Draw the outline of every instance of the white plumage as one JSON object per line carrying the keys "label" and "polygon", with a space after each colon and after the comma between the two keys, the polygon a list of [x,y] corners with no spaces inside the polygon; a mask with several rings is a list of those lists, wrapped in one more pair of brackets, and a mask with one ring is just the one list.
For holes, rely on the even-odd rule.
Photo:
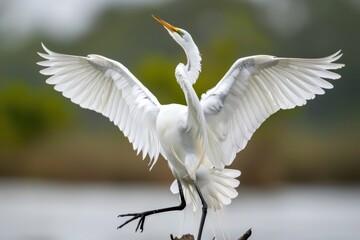
{"label": "white plumage", "polygon": [[39,71],[45,75],[53,75],[45,82],[55,86],[54,88],[75,103],[80,105],[83,108],[90,109],[98,112],[109,118],[120,129],[133,145],[133,148],[143,152],[143,159],[147,154],[154,164],[159,156],[160,148],[160,143],[155,129],[156,121],[161,106],[156,97],[151,94],[130,71],[121,64],[117,62],[98,55],[90,55],[87,57],[81,57],[61,54],[53,52],[42,45],[47,54],[38,54],[48,60],[37,63],[48,68]]}
{"label": "white plumage", "polygon": [[[236,188],[240,182],[236,179],[240,174],[239,170],[225,169],[234,159],[237,153],[243,149],[257,128],[271,115],[280,109],[288,109],[303,105],[318,94],[323,94],[325,89],[333,88],[331,84],[323,79],[337,79],[341,76],[328,70],[341,68],[344,64],[333,63],[341,57],[340,51],[328,57],[315,59],[280,58],[264,55],[247,57],[237,60],[217,85],[203,94],[200,101],[191,85],[197,80],[201,67],[201,59],[199,51],[189,33],[182,29],[173,26],[158,18],[153,17],[165,27],[174,39],[185,51],[188,61],[186,65],[180,63],[175,70],[175,76],[185,95],[187,106],[177,104],[161,105],[153,94],[123,65],[110,59],[97,55],[90,55],[83,57],[60,54],[49,50],[43,45],[46,54],[39,53],[45,60],[37,64],[47,67],[40,72],[45,75],[50,75],[46,82],[72,101],[82,107],[96,111],[109,118],[128,138],[137,152],[142,152],[143,158],[149,155],[151,167],[155,164],[160,153],[166,159],[178,183],[171,186],[171,192],[178,193],[181,186],[187,203],[192,203],[195,210],[201,202],[203,206],[202,226],[205,222],[206,208],[220,209],[224,205],[229,204],[237,194]],[[147,215],[159,212],[149,211],[144,213],[121,215],[134,217],[119,227],[121,227],[134,220],[140,218],[137,228],[143,229],[144,220]],[[170,207],[162,211],[180,210],[185,206],[181,205],[175,209]],[[200,225],[198,239],[201,238],[202,229]]]}
{"label": "white plumage", "polygon": [[237,60],[217,85],[202,95],[201,104],[208,124],[211,128],[217,143],[211,147],[221,146],[221,155],[216,158],[221,166],[227,165],[231,164],[235,157],[236,153],[242,150],[246,145],[257,128],[271,115],[281,109],[289,109],[299,106],[305,105],[307,101],[315,98],[316,94],[325,94],[324,89],[329,89],[334,86],[322,78],[334,80],[340,78],[339,74],[327,70],[342,68],[343,64],[333,63],[343,55],[339,52],[324,58],[313,59],[279,58],[271,56],[263,55],[248,57]]}

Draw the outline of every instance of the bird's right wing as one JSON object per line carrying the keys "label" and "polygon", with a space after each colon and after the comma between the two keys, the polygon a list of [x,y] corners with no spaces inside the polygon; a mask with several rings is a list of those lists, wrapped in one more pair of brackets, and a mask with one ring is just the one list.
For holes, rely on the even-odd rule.
{"label": "bird's right wing", "polygon": [[98,55],[90,55],[86,57],[75,56],[56,53],[48,49],[43,45],[46,54],[40,53],[38,54],[46,60],[38,63],[38,65],[47,67],[39,72],[45,75],[53,75],[46,80],[47,84],[55,85],[55,90],[60,91],[66,97],[83,108],[90,109],[100,113],[109,118],[120,129],[133,145],[138,153],[142,150],[143,158],[149,154],[151,167],[155,163],[159,155],[160,149],[160,143],[156,131],[156,121],[159,111],[161,105],[153,94],[146,88],[141,83],[130,71],[121,64],[117,62]]}
{"label": "bird's right wing", "polygon": [[203,109],[209,126],[209,133],[214,134],[209,148],[218,150],[212,152],[218,152],[217,161],[213,164],[217,166],[222,166],[231,164],[237,152],[241,151],[245,146],[257,128],[271,115],[281,109],[289,109],[306,104],[306,101],[314,98],[316,94],[323,94],[325,89],[333,88],[331,84],[323,79],[339,79],[340,75],[327,70],[340,69],[344,64],[333,63],[342,56],[340,51],[330,56],[316,59],[280,58],[272,56],[262,55],[243,58],[237,60],[217,85],[202,96],[201,103]]}

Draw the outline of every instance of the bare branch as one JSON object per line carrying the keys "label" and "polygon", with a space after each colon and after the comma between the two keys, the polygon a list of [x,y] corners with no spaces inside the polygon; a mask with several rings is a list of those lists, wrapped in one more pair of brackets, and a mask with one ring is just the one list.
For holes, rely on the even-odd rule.
{"label": "bare branch", "polygon": [[175,239],[171,233],[170,238],[171,236],[171,240],[194,240],[194,236],[190,234],[186,234],[184,235],[180,238],[175,237]]}
{"label": "bare branch", "polygon": [[[182,238],[175,237],[171,234],[170,236],[171,240],[195,240],[194,236],[190,234],[186,234],[181,237]],[[250,229],[240,238],[238,239],[241,240],[248,240],[252,233],[252,230]],[[216,238],[212,239],[215,240],[215,239]]]}
{"label": "bare branch", "polygon": [[251,236],[252,232],[251,228],[238,240],[246,240]]}

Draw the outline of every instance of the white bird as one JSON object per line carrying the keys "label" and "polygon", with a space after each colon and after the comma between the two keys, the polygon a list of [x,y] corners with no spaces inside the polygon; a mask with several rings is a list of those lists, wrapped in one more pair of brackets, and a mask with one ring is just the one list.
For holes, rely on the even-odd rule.
{"label": "white bird", "polygon": [[85,57],[68,55],[52,52],[43,45],[46,54],[39,53],[45,60],[37,64],[47,67],[39,72],[45,75],[52,75],[46,81],[67,98],[84,108],[96,111],[109,118],[129,139],[137,153],[142,152],[143,159],[149,155],[151,167],[155,164],[160,154],[166,159],[175,178],[170,191],[180,194],[181,203],[177,206],[138,213],[118,215],[122,217],[131,217],[120,228],[134,220],[139,219],[136,229],[143,231],[145,219],[148,215],[169,211],[182,210],[188,204],[192,204],[194,209],[202,205],[202,215],[197,240],[201,240],[207,209],[219,209],[237,196],[236,188],[239,184],[237,178],[241,171],[224,168],[232,163],[237,153],[243,149],[257,128],[271,115],[281,109],[289,109],[306,104],[307,100],[313,99],[316,94],[324,94],[324,90],[334,87],[326,79],[339,79],[340,75],[329,70],[341,68],[343,64],[333,63],[343,55],[339,52],[327,57],[314,59],[280,58],[267,55],[260,55],[242,58],[236,61],[216,86],[209,90],[199,99],[192,86],[196,81],[201,70],[201,57],[199,51],[190,34],[183,29],[175,27],[157,17],[153,16],[159,23],[163,25],[170,35],[183,49],[187,57],[187,64],[179,63],[174,71],[177,81],[185,95],[187,106],[176,104],[162,105],[152,93],[125,67],[120,63],[102,56],[92,54]]}

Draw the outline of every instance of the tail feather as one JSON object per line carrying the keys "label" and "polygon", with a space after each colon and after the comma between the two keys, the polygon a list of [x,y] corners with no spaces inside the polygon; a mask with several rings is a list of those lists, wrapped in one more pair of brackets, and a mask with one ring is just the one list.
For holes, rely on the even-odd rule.
{"label": "tail feather", "polygon": [[[200,190],[209,208],[216,210],[221,209],[225,205],[230,204],[232,199],[236,197],[238,194],[235,188],[240,184],[239,180],[234,179],[240,176],[240,171],[231,169],[218,169],[215,168],[211,169],[201,169],[197,171],[196,176],[196,183]],[[185,181],[180,183],[182,183],[185,199],[188,204],[192,203],[194,212],[201,206],[201,202],[193,183],[185,182]],[[170,189],[174,193],[178,193],[179,191],[175,180]]]}

